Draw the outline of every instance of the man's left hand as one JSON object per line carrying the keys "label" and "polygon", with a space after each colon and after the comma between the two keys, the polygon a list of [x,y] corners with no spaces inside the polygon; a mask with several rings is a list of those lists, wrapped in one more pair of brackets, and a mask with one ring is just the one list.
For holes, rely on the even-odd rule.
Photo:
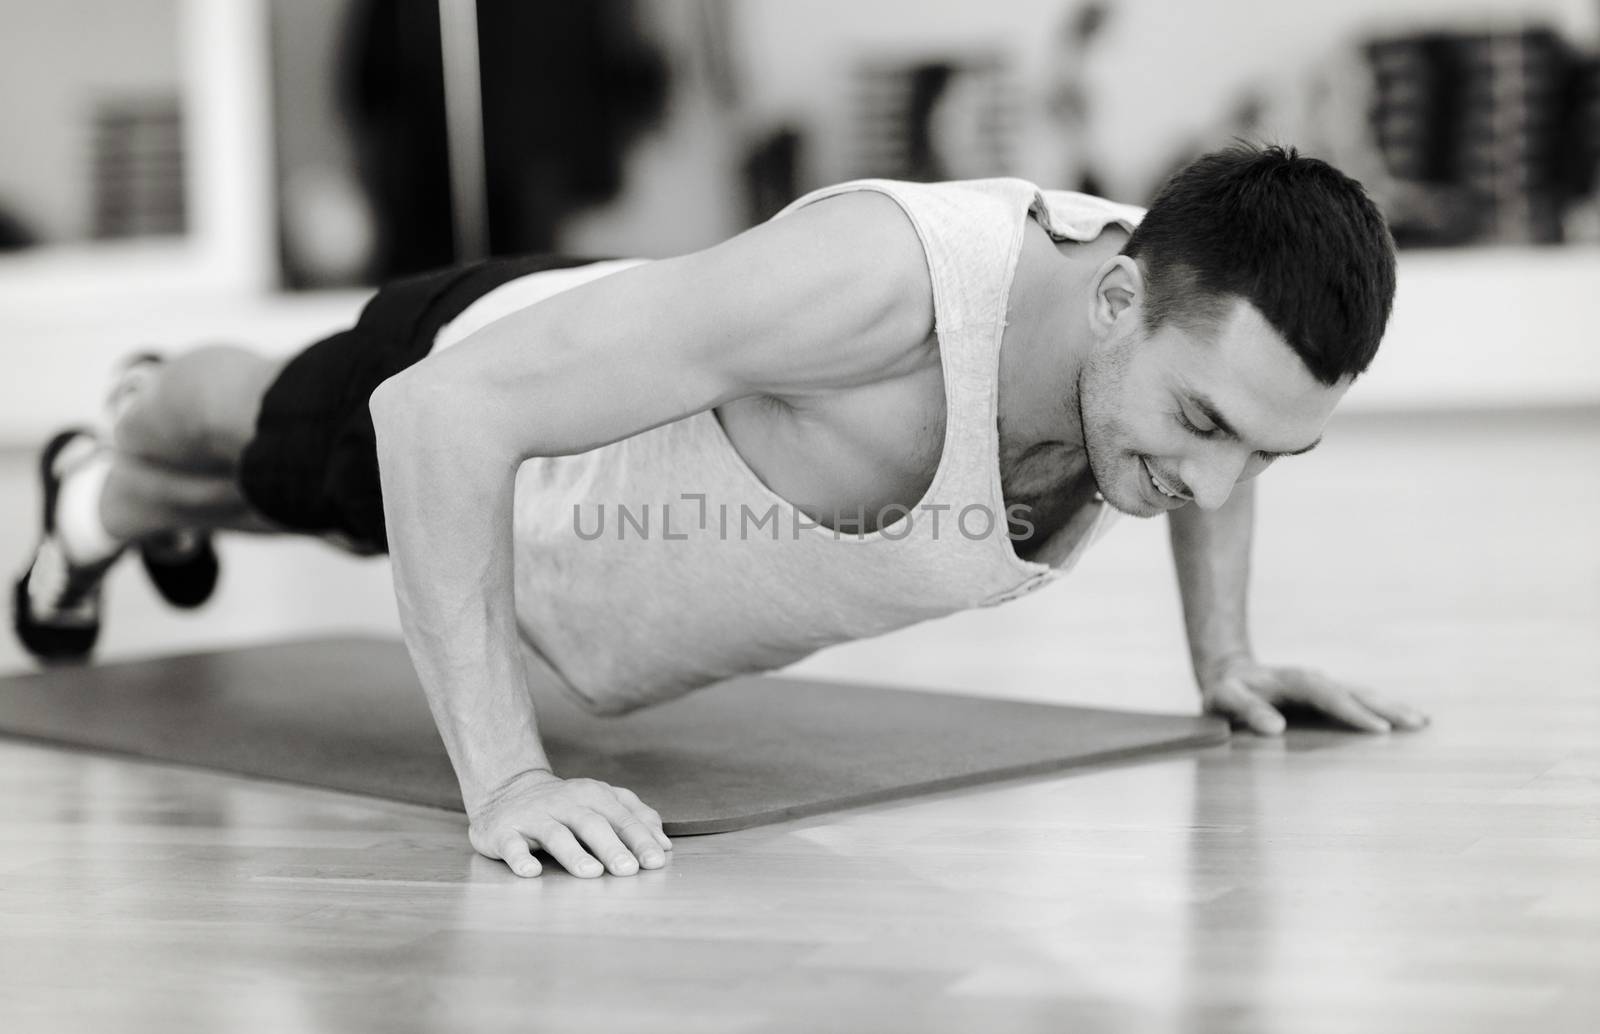
{"label": "man's left hand", "polygon": [[1264,665],[1251,658],[1236,658],[1215,666],[1199,679],[1204,709],[1261,735],[1276,736],[1287,726],[1281,707],[1313,710],[1363,732],[1384,733],[1393,730],[1415,731],[1428,725],[1428,717],[1412,708],[1388,700],[1364,688],[1352,686],[1310,669]]}

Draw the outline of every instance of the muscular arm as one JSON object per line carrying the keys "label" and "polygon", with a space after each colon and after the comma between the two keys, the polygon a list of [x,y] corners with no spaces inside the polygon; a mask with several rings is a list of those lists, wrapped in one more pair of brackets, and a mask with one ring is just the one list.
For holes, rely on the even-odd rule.
{"label": "muscular arm", "polygon": [[1251,656],[1247,622],[1247,595],[1254,516],[1254,484],[1249,480],[1237,485],[1225,504],[1211,513],[1191,504],[1169,512],[1169,536],[1178,579],[1192,667],[1200,683],[1228,660]]}
{"label": "muscular arm", "polygon": [[1169,530],[1180,588],[1192,664],[1205,708],[1264,735],[1277,735],[1286,728],[1281,706],[1309,708],[1365,732],[1388,732],[1391,728],[1420,729],[1428,723],[1426,715],[1360,687],[1350,686],[1311,669],[1263,665],[1253,656],[1247,622],[1247,589],[1254,516],[1254,484],[1249,480],[1237,484],[1227,502],[1212,513],[1191,504],[1169,513]]}
{"label": "muscular arm", "polygon": [[[516,471],[527,457],[576,454],[746,395],[802,393],[871,379],[924,341],[932,321],[930,288],[916,235],[892,202],[883,197],[849,195],[821,202],[694,255],[639,266],[577,287],[507,317],[382,384],[371,399],[394,576],[404,635],[474,823],[474,846],[527,874],[538,869],[513,832],[539,842],[571,868],[598,875],[593,862],[567,842],[574,831],[596,847],[584,830],[561,831],[504,818],[503,800],[550,772],[520,668],[512,579],[512,505]],[[631,819],[597,796],[585,807],[608,812],[618,830]],[[495,831],[479,836],[482,816],[494,816]]]}

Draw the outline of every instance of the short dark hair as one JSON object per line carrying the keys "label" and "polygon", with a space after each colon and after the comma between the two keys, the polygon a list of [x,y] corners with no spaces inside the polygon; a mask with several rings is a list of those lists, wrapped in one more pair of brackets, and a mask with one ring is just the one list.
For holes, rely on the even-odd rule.
{"label": "short dark hair", "polygon": [[1139,260],[1146,283],[1143,324],[1152,333],[1171,319],[1186,327],[1215,328],[1235,298],[1251,303],[1297,353],[1315,378],[1327,386],[1364,372],[1374,357],[1391,312],[1395,283],[1394,243],[1384,218],[1360,184],[1323,161],[1299,155],[1297,149],[1241,143],[1201,156],[1177,173],[1162,187],[1122,253]]}

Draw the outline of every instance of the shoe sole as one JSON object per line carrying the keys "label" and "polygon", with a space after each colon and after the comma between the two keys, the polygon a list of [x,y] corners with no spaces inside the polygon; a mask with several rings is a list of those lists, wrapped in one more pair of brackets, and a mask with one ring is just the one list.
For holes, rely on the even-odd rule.
{"label": "shoe sole", "polygon": [[[91,652],[98,639],[101,624],[98,620],[91,625],[73,627],[48,625],[33,619],[28,591],[35,563],[31,560],[28,569],[13,585],[13,628],[18,638],[33,656],[46,664],[82,660]],[[45,540],[55,534],[54,510],[61,480],[55,475],[54,464],[61,451],[75,438],[93,435],[84,428],[70,428],[60,432],[48,442],[40,456],[39,469],[42,492],[42,533],[33,553],[35,559]]]}

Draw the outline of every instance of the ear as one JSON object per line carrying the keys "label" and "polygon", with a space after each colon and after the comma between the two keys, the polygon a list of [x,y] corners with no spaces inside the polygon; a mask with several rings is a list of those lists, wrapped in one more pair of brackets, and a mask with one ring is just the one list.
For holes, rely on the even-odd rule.
{"label": "ear", "polygon": [[1093,280],[1094,295],[1090,313],[1091,323],[1100,335],[1108,334],[1118,320],[1133,309],[1143,297],[1144,287],[1143,276],[1136,260],[1126,255],[1119,255],[1107,260],[1099,269]]}

